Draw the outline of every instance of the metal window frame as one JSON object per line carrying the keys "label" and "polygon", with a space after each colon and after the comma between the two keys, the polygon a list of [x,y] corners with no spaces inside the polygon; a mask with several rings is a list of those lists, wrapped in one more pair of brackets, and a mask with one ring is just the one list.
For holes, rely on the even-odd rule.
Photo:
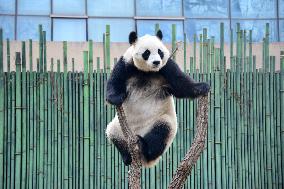
{"label": "metal window frame", "polygon": [[137,16],[137,0],[133,0],[134,12],[134,16],[88,16],[88,0],[83,0],[85,4],[85,15],[59,15],[53,13],[53,5],[54,7],[53,1],[55,0],[50,0],[50,15],[28,14],[19,14],[18,11],[19,5],[18,0],[14,0],[15,4],[14,14],[8,14],[0,13],[0,16],[14,16],[14,39],[17,40],[18,26],[18,16],[45,17],[50,17],[51,21],[51,39],[53,42],[54,30],[54,19],[60,18],[61,19],[85,19],[86,31],[86,40],[90,39],[89,38],[88,31],[89,30],[88,19],[90,18],[94,19],[98,18],[111,19],[134,19],[134,25],[136,32],[137,30],[137,21],[142,20],[149,20],[178,21],[182,21],[183,31],[186,34],[185,28],[186,20],[225,20],[229,21],[230,30],[233,28],[232,23],[233,20],[272,20],[276,21],[277,38],[276,41],[280,42],[280,21],[284,20],[284,17],[280,17],[280,13],[279,11],[280,5],[280,1],[276,0],[275,7],[276,5],[276,13],[275,17],[271,18],[259,18],[249,17],[245,18],[241,17],[232,17],[232,10],[231,8],[232,4],[232,0],[227,0],[228,4],[228,17],[185,17],[185,0],[181,0],[181,16],[169,16],[171,17],[163,16]]}

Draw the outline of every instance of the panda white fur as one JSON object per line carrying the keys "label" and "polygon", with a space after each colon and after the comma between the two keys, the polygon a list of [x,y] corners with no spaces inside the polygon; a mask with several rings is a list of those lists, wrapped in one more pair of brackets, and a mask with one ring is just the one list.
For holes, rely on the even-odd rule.
{"label": "panda white fur", "polygon": [[[142,37],[138,38],[135,32],[131,32],[129,36],[129,41],[131,45],[115,66],[109,79],[107,85],[107,101],[114,105],[122,105],[126,115],[128,124],[132,130],[139,138],[141,149],[142,164],[147,167],[151,166],[157,163],[162,154],[168,149],[176,135],[177,129],[177,121],[173,97],[182,98],[195,98],[201,95],[205,95],[210,89],[209,85],[205,83],[196,83],[188,76],[182,72],[176,64],[170,57],[169,51],[162,42],[162,32],[158,31],[156,36],[146,35]],[[108,138],[117,148],[121,154],[124,162],[128,166],[131,162],[131,157],[116,114],[112,121],[107,125],[106,134]]]}

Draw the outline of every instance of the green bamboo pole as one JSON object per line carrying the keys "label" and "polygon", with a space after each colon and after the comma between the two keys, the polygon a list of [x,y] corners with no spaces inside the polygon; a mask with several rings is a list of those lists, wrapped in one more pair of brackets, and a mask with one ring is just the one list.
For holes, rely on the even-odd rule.
{"label": "green bamboo pole", "polygon": [[187,68],[186,69],[187,65],[187,59],[186,61],[187,54],[186,49],[187,51],[187,46],[186,48],[187,42],[186,43],[187,38],[186,33],[184,33],[184,45],[183,43],[184,47],[184,50],[183,48],[184,52],[184,64],[183,62],[184,66],[184,72],[186,72]]}
{"label": "green bamboo pole", "polygon": [[[12,120],[12,101],[11,103],[12,96],[11,98],[12,92],[12,88],[11,90],[12,83],[12,79],[10,71],[10,43],[8,39],[7,39],[6,45],[7,43],[7,52],[6,50],[7,56],[7,115],[8,113],[7,118],[7,149],[6,154],[7,152],[6,171],[6,185],[5,183],[4,187],[8,188],[10,187],[11,169],[11,151],[12,143],[11,139],[12,133],[11,135],[12,124],[11,126]],[[3,60],[2,58],[1,60]]]}
{"label": "green bamboo pole", "polygon": [[56,171],[57,177],[57,186],[58,188],[62,188],[63,183],[62,167],[62,142],[62,103],[63,105],[62,98],[62,94],[63,90],[62,87],[62,82],[61,65],[60,60],[57,60],[57,86],[58,84],[57,91],[57,132],[57,155],[57,173]]}
{"label": "green bamboo pole", "polygon": [[[176,48],[176,24],[172,24],[172,51],[173,53]],[[176,56],[174,53],[173,58],[173,60],[176,60]]]}
{"label": "green bamboo pole", "polygon": [[55,175],[56,165],[55,154],[56,144],[55,140],[56,136],[56,126],[55,117],[56,99],[54,87],[55,83],[54,63],[54,58],[51,58],[50,75],[49,87],[50,109],[50,113],[49,111],[50,119],[49,117],[50,122],[51,132],[51,136],[50,140],[51,144],[49,153],[50,157],[51,166],[50,170],[50,174],[49,179],[50,177],[50,182],[49,187],[55,188]]}
{"label": "green bamboo pole", "polygon": [[109,72],[110,68],[110,25],[106,25],[105,41],[105,43],[106,47],[105,45],[106,51],[106,55],[105,59],[106,58],[107,69]]}
{"label": "green bamboo pole", "polygon": [[20,52],[16,52],[16,63],[15,61],[16,67],[16,108],[15,106],[16,112],[16,129],[15,138],[16,142],[15,147],[15,188],[21,188],[21,160],[22,156],[21,145],[21,136],[22,130],[21,123],[22,117],[21,111],[22,107],[21,96],[21,56]]}
{"label": "green bamboo pole", "polygon": [[67,77],[68,79],[67,72],[67,43],[65,40],[63,43],[63,71],[64,69],[63,76],[63,150],[63,172],[64,188],[69,188],[69,171],[68,167],[69,161],[69,155],[68,151],[69,141],[69,135],[68,128],[69,130],[68,117],[68,98],[69,100],[68,82]]}
{"label": "green bamboo pole", "polygon": [[46,31],[43,31],[43,35],[42,33],[43,37],[43,63],[44,69],[43,67],[44,72],[47,72],[47,63],[46,48]]}
{"label": "green bamboo pole", "polygon": [[[254,141],[253,155],[254,159],[253,161],[254,163],[254,167],[253,165],[254,170],[252,171],[253,173],[254,179],[253,179],[254,181],[252,185],[252,188],[259,188],[259,173],[258,169],[259,159],[258,157],[259,149],[258,143],[259,145],[258,134],[258,125],[259,127],[257,116],[257,81],[256,62],[256,58],[257,57],[253,56],[253,88],[252,86],[253,94],[253,125]],[[251,38],[250,36],[250,41],[252,41]]]}
{"label": "green bamboo pole", "polygon": [[94,120],[94,97],[93,88],[94,84],[93,75],[93,42],[91,39],[88,43],[89,47],[89,65],[90,83],[90,98],[89,102],[90,106],[90,166],[90,188],[94,188],[95,185],[94,180],[96,172],[95,171],[94,163],[95,157],[94,159],[95,147],[95,141],[94,133],[95,129]]}
{"label": "green bamboo pole", "polygon": [[234,59],[233,50],[234,46],[233,33],[233,29],[230,29],[230,68],[233,72],[234,71],[234,67],[235,65],[233,63]]}
{"label": "green bamboo pole", "polygon": [[[10,180],[9,184],[10,188],[15,188],[15,167],[15,162],[16,136],[16,118],[15,120],[16,112],[16,97],[15,93],[16,87],[16,74],[17,73],[13,72],[11,74],[11,130],[10,139],[11,145],[10,156],[11,160],[10,171]],[[18,62],[19,62],[18,58],[17,61]]]}
{"label": "green bamboo pole", "polygon": [[202,34],[200,34],[199,39],[200,42],[199,47],[199,69],[202,74],[203,70],[203,58],[202,60],[203,54],[202,56],[203,52],[202,54],[203,50],[202,52],[203,46],[203,38]]}
{"label": "green bamboo pole", "polygon": [[197,36],[198,35],[194,34],[193,43],[193,62],[196,67],[197,62],[196,61],[196,44]]}
{"label": "green bamboo pole", "polygon": [[30,38],[29,43],[29,68],[30,74],[33,70],[33,50],[32,45],[32,41]]}
{"label": "green bamboo pole", "polygon": [[206,69],[208,65],[208,49],[207,34],[207,28],[203,28],[203,47],[202,45],[203,49],[202,48],[203,55],[202,53],[203,57],[202,56],[203,63],[202,72],[200,73],[205,73],[209,70]]}
{"label": "green bamboo pole", "polygon": [[[5,166],[4,163],[4,129],[5,131],[4,124],[5,126],[4,119],[4,87],[3,89],[4,84],[4,80],[3,63],[3,31],[1,27],[0,29],[0,87],[1,85],[0,90],[0,167],[2,168]],[[0,172],[0,188],[4,188],[4,174],[3,169],[1,169]]]}
{"label": "green bamboo pole", "polygon": [[271,109],[270,110],[271,118],[270,116],[271,132],[271,160],[272,178],[272,182],[273,188],[276,188],[277,183],[276,180],[276,163],[277,161],[275,156],[276,152],[276,143],[275,141],[276,137],[275,128],[276,124],[275,119],[275,105],[274,101],[275,95],[274,83],[274,79],[275,73],[274,75],[275,69],[275,56],[270,56],[270,70],[269,79],[270,77],[269,84],[271,89],[273,89],[271,93],[270,91],[271,96],[269,101]]}
{"label": "green bamboo pole", "polygon": [[[276,180],[278,184],[277,187],[279,188],[283,187],[283,182],[282,178],[283,172],[281,165],[282,158],[281,153],[281,147],[282,149],[281,140],[281,126],[280,119],[281,115],[280,106],[281,102],[280,95],[280,76],[279,78],[280,73],[275,73],[275,85],[276,99],[280,99],[280,103],[276,103],[276,111],[275,109],[276,115],[276,128],[277,146],[277,153],[276,151],[277,159],[277,175]],[[280,66],[281,68],[281,65]]]}
{"label": "green bamboo pole", "polygon": [[32,131],[30,135],[30,139],[31,161],[30,163],[31,167],[30,171],[29,188],[31,189],[36,187],[36,175],[37,171],[36,162],[36,147],[37,143],[36,127],[38,122],[37,109],[36,107],[37,103],[37,79],[37,74],[34,70],[31,74],[31,78],[30,83],[32,91],[31,92],[31,116],[32,125],[31,129]]}
{"label": "green bamboo pole", "polygon": [[[280,84],[280,103],[281,103],[280,107],[281,113],[280,115],[283,115],[284,111],[284,51],[281,51],[280,54],[281,59],[280,60],[280,80],[279,78]],[[281,137],[280,135],[281,140],[281,144],[283,144],[284,144],[284,116],[282,116],[280,117],[281,129]],[[284,167],[284,158],[282,158],[281,163],[282,176],[281,180],[283,181],[284,179],[284,173],[283,175]],[[284,146],[282,145],[281,145],[281,149],[283,155],[284,150]],[[283,182],[282,183],[283,186]]]}
{"label": "green bamboo pole", "polygon": [[49,72],[45,74],[47,74],[46,93],[46,116],[47,120],[46,131],[46,142],[45,146],[46,156],[46,169],[45,173],[46,177],[45,182],[47,183],[45,184],[46,188],[51,188],[52,181],[51,176],[52,165],[51,156],[51,152],[52,154],[51,148],[53,147],[52,134],[52,124],[51,126],[52,119],[51,115],[52,107],[52,102],[51,83],[51,72]]}
{"label": "green bamboo pole", "polygon": [[160,28],[158,23],[156,23],[155,26],[155,35],[157,32]]}
{"label": "green bamboo pole", "polygon": [[[105,71],[105,80],[107,80],[109,76],[110,72],[110,27],[108,24],[106,27],[106,38],[105,43],[106,53],[106,57],[107,63],[106,61],[107,67],[107,69],[103,71]],[[106,165],[106,183],[108,187],[113,187],[111,177],[111,165],[112,163],[111,158],[107,158],[107,161],[105,161]],[[107,123],[109,118],[111,117],[110,112],[110,107],[104,106],[106,113],[104,121],[105,121],[104,124],[105,126]],[[106,152],[105,150],[106,157],[111,156],[112,152],[112,146],[106,146]],[[107,144],[106,137],[105,139],[105,144]],[[104,93],[104,90],[103,91]]]}
{"label": "green bamboo pole", "polygon": [[85,188],[89,188],[90,184],[90,176],[89,178],[90,170],[90,161],[89,157],[90,151],[89,147],[90,145],[90,139],[89,120],[89,80],[88,73],[89,75],[88,60],[88,51],[84,51],[83,55],[84,61],[84,84],[83,88],[84,92],[84,140],[83,138],[84,144],[84,166],[83,164],[84,170],[84,186]]}
{"label": "green bamboo pole", "polygon": [[21,135],[22,139],[21,144],[22,142],[22,157],[21,161],[22,165],[21,170],[22,170],[21,177],[21,188],[26,188],[26,184],[27,172],[26,173],[27,167],[27,118],[27,94],[26,96],[27,90],[27,83],[26,64],[26,49],[25,42],[22,42],[22,86],[21,92],[22,92],[22,116],[22,131]]}

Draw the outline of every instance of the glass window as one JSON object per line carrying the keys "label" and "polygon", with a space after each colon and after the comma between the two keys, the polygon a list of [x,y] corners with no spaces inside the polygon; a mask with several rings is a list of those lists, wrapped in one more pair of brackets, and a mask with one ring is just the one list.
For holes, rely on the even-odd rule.
{"label": "glass window", "polygon": [[3,35],[4,39],[8,38],[12,40],[14,39],[15,23],[15,17],[13,16],[0,16],[0,28],[4,29],[3,30]]}
{"label": "glass window", "polygon": [[88,22],[88,29],[89,39],[91,39],[98,42],[102,42],[103,40],[103,33],[105,33],[106,29],[106,25],[109,24],[110,26],[110,38],[111,42],[128,42],[128,36],[130,32],[135,30],[135,27],[134,20],[130,19],[89,19]]}
{"label": "glass window", "polygon": [[15,14],[15,0],[0,0],[0,14]]}
{"label": "glass window", "polygon": [[284,18],[284,0],[279,0],[279,16],[283,18]]}
{"label": "glass window", "polygon": [[204,1],[196,0],[185,0],[184,3],[184,13],[186,17],[223,17],[228,17],[228,0],[202,0]]}
{"label": "glass window", "polygon": [[34,15],[32,14],[41,15],[46,15],[50,14],[50,0],[18,0],[18,14],[25,14]]}
{"label": "glass window", "polygon": [[54,19],[53,22],[53,41],[86,41],[86,20],[84,19]]}
{"label": "glass window", "polygon": [[140,16],[182,16],[182,5],[181,0],[154,0],[156,1],[150,0],[138,0],[140,1],[136,1],[136,7],[137,15]]}
{"label": "glass window", "polygon": [[276,17],[276,0],[254,0],[250,1],[246,0],[232,0],[231,3],[231,5],[232,17],[236,17],[240,18],[244,17],[249,18],[267,18]]}
{"label": "glass window", "polygon": [[93,16],[121,16],[119,17],[126,16],[134,16],[134,0],[115,1],[113,0],[88,0],[88,15]]}
{"label": "glass window", "polygon": [[194,34],[197,34],[198,38],[198,42],[199,40],[199,34],[203,34],[203,28],[207,28],[207,38],[211,38],[213,36],[215,37],[215,41],[218,43],[220,40],[220,25],[222,21],[224,24],[224,39],[225,41],[229,41],[229,21],[227,20],[207,20],[193,19],[191,20],[187,20],[185,23],[185,30],[190,41],[193,41],[193,38]]}
{"label": "glass window", "polygon": [[85,15],[85,0],[67,0],[69,1],[63,0],[53,0],[53,14],[66,15]]}
{"label": "glass window", "polygon": [[48,17],[42,17],[36,16],[38,17],[30,16],[18,16],[17,23],[17,40],[29,40],[27,39],[39,40],[38,30],[38,26],[41,24],[42,24],[43,30],[46,31],[46,39],[49,40],[51,39],[51,25],[50,18]]}
{"label": "glass window", "polygon": [[140,20],[138,21],[137,22],[137,26],[138,34],[140,37],[146,34],[155,35],[155,24],[158,23],[161,31],[162,31],[163,35],[163,41],[169,43],[171,43],[172,37],[172,24],[176,24],[176,34],[177,40],[183,40],[183,25],[182,21],[169,21],[153,20],[149,21],[144,20]]}
{"label": "glass window", "polygon": [[284,41],[284,20],[280,20],[280,24],[279,22],[280,26],[280,32],[279,30],[280,34],[280,41]]}
{"label": "glass window", "polygon": [[252,37],[254,42],[260,42],[262,41],[264,36],[265,36],[265,29],[266,23],[269,23],[270,25],[270,41],[277,41],[277,30],[276,21],[270,20],[232,20],[232,27],[236,32],[236,24],[239,23],[240,23],[241,29],[250,30],[252,30]]}

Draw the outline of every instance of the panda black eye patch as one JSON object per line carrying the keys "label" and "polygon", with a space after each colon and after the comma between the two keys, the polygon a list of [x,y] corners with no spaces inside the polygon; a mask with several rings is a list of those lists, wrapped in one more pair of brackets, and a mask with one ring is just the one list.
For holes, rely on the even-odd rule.
{"label": "panda black eye patch", "polygon": [[150,55],[150,51],[147,49],[142,55],[142,56],[144,60],[148,60],[148,59]]}
{"label": "panda black eye patch", "polygon": [[158,53],[160,56],[162,60],[164,56],[164,54],[159,48],[158,50]]}

